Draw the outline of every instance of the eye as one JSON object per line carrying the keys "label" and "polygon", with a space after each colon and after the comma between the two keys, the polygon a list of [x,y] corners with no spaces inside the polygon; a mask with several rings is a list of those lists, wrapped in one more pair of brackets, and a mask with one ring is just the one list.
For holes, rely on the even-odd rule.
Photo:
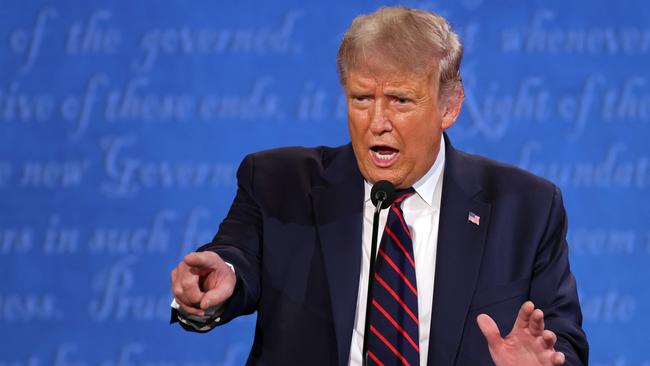
{"label": "eye", "polygon": [[362,103],[366,102],[371,98],[367,95],[352,95],[351,97],[354,102],[358,103]]}
{"label": "eye", "polygon": [[410,99],[406,97],[398,96],[394,96],[393,99],[394,102],[399,105],[406,105],[411,103],[411,99]]}

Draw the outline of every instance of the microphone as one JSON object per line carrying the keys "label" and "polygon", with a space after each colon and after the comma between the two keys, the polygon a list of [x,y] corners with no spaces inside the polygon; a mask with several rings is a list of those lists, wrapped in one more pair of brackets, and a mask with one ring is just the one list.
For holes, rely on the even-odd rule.
{"label": "microphone", "polygon": [[362,361],[364,366],[368,365],[368,340],[370,329],[369,319],[373,296],[372,292],[372,280],[375,272],[374,268],[376,259],[379,216],[381,210],[389,207],[395,199],[396,195],[396,191],[394,186],[390,181],[383,180],[375,183],[371,190],[371,201],[376,208],[374,213],[373,220],[372,236],[369,267],[366,309],[365,326],[362,353]]}
{"label": "microphone", "polygon": [[381,209],[387,208],[391,205],[394,200],[396,195],[396,191],[394,185],[390,182],[386,180],[381,180],[374,184],[371,190],[371,200],[373,205],[377,207],[378,203],[381,202]]}

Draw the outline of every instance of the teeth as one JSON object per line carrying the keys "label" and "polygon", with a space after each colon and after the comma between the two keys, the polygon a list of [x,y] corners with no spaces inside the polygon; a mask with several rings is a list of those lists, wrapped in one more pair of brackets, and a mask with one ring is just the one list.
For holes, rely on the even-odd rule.
{"label": "teeth", "polygon": [[395,155],[396,154],[395,152],[391,152],[386,154],[378,152],[373,152],[376,157],[382,160],[388,160],[392,159]]}

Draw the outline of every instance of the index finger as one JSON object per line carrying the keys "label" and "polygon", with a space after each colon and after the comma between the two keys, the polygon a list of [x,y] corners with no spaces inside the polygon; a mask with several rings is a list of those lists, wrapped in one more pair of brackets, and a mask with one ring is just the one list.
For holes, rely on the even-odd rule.
{"label": "index finger", "polygon": [[535,309],[534,304],[530,301],[526,301],[521,307],[518,314],[513,328],[517,328],[522,329],[529,327],[529,322],[532,314]]}
{"label": "index finger", "polygon": [[185,256],[184,261],[187,265],[191,267],[202,268],[214,268],[218,264],[221,259],[216,253],[208,251],[204,252],[192,252]]}

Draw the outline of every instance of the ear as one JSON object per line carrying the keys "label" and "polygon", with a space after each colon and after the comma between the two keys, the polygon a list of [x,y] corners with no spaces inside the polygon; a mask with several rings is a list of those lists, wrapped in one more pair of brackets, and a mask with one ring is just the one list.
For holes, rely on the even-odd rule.
{"label": "ear", "polygon": [[443,103],[443,107],[442,126],[443,130],[445,130],[452,126],[456,121],[460,114],[462,105],[464,98],[464,90],[462,85],[455,87],[449,91],[449,95],[444,98]]}

